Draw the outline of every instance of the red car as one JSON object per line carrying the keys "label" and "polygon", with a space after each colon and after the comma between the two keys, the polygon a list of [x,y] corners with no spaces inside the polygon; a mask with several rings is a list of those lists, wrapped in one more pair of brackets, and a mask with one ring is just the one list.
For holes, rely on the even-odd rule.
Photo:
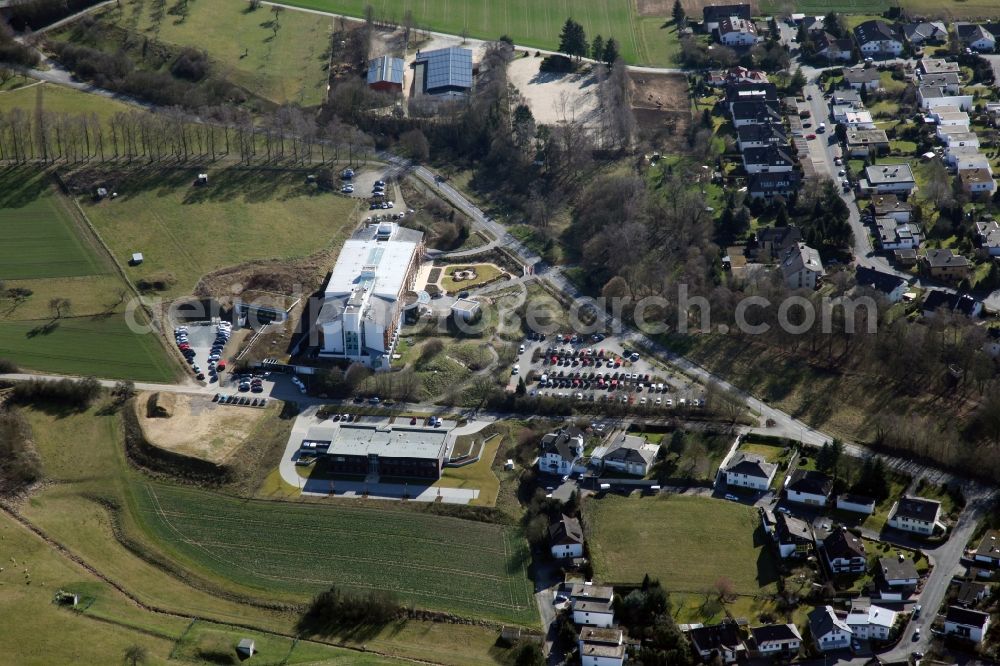
{"label": "red car", "polygon": [[816,134],[810,134],[806,136],[807,140],[813,140],[817,138]]}

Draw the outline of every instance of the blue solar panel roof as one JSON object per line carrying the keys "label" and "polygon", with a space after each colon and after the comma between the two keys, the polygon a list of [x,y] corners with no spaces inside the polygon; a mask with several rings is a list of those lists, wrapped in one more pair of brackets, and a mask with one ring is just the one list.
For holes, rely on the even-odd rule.
{"label": "blue solar panel roof", "polygon": [[402,85],[403,81],[404,63],[402,59],[388,56],[384,56],[370,61],[367,77],[367,81],[369,84],[386,81]]}
{"label": "blue solar panel roof", "polygon": [[462,88],[467,89],[472,87],[472,50],[458,47],[450,47],[431,51],[421,52],[417,57],[416,61],[426,63],[425,76],[425,89],[429,92],[437,89],[452,88]]}

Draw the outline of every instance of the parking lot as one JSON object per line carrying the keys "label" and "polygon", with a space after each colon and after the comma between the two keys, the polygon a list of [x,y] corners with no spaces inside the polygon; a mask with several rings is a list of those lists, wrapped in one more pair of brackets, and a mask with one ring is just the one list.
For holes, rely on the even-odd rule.
{"label": "parking lot", "polygon": [[532,334],[521,346],[517,363],[511,370],[509,389],[515,388],[520,377],[524,378],[530,395],[555,397],[584,402],[616,402],[646,407],[669,409],[678,408],[699,408],[705,406],[702,388],[689,384],[680,384],[635,353],[623,350],[615,341],[598,336],[583,337],[571,334],[541,336]]}
{"label": "parking lot", "polygon": [[175,340],[181,353],[185,356],[192,371],[198,379],[212,384],[219,381],[219,372],[224,372],[226,367],[225,350],[231,335],[231,325],[225,322],[213,321],[199,321],[190,323],[175,328]]}

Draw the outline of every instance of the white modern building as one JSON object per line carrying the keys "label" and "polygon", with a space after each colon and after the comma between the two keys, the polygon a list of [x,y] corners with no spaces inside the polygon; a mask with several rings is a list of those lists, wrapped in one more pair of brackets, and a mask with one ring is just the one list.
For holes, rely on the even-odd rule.
{"label": "white modern building", "polygon": [[393,223],[381,223],[366,226],[345,242],[325,289],[324,300],[316,319],[320,356],[362,363],[377,369],[385,369],[396,344],[404,307],[404,294],[413,287],[423,248],[423,233]]}
{"label": "white modern building", "polygon": [[777,470],[777,465],[766,461],[761,455],[737,452],[724,470],[727,485],[739,486],[759,490],[767,490],[772,482]]}
{"label": "white modern building", "polygon": [[888,640],[893,626],[896,620],[897,613],[889,609],[868,603],[867,600],[854,600],[846,620],[855,638],[864,639],[873,639],[883,641]]}
{"label": "white modern building", "polygon": [[959,637],[977,643],[981,643],[989,628],[990,622],[990,614],[954,606],[949,606],[946,615],[944,630],[945,634]]}
{"label": "white modern building", "polygon": [[928,535],[933,533],[935,526],[940,524],[939,518],[940,514],[940,502],[918,497],[910,497],[904,496],[892,506],[887,523],[891,527],[905,531]]}

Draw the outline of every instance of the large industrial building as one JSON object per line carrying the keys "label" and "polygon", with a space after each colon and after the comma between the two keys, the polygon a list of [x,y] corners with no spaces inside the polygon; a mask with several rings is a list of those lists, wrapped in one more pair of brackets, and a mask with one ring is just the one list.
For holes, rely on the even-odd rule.
{"label": "large industrial building", "polygon": [[439,428],[415,426],[397,426],[389,424],[352,424],[311,427],[300,448],[304,451],[324,453],[331,473],[364,476],[368,475],[430,479],[439,479],[447,452],[448,431]]}
{"label": "large industrial building", "polygon": [[394,223],[368,224],[346,242],[333,269],[325,290],[324,300],[316,319],[320,356],[362,363],[376,369],[385,369],[397,341],[406,292],[412,289],[423,249],[423,233],[402,227]]}

